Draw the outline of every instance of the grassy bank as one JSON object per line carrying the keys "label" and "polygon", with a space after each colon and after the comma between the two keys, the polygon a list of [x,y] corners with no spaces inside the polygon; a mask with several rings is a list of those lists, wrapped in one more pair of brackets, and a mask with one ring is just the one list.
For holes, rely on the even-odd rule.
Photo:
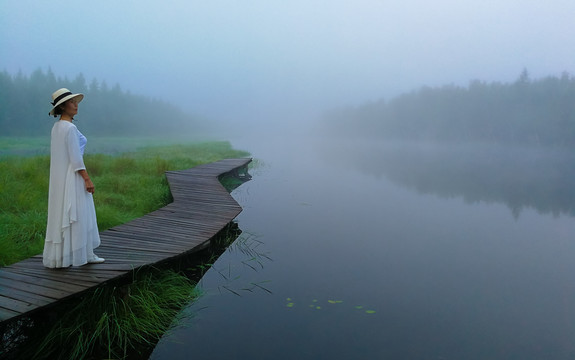
{"label": "grassy bank", "polygon": [[[147,357],[164,332],[176,323],[182,309],[198,295],[195,285],[202,273],[241,232],[231,224],[222,230],[212,241],[212,246],[202,252],[183,256],[176,261],[139,269],[132,277],[88,291],[79,297],[70,299],[34,315],[0,325],[0,358],[13,359],[27,358],[78,359],[110,358],[121,359],[138,359]],[[183,145],[165,144],[146,147],[137,146],[137,151],[119,152],[115,150],[85,156],[85,163],[96,187],[95,201],[100,231],[143,215],[169,203],[171,198],[164,172],[168,170],[180,170],[230,157],[246,157],[248,152],[232,149],[228,142],[206,142]],[[42,252],[46,222],[49,169],[49,156],[45,154],[44,144],[33,140],[4,142],[0,139],[0,242],[0,265],[6,265]]]}
{"label": "grassy bank", "polygon": [[[116,143],[108,139],[97,142],[95,148],[108,149],[107,153],[87,154],[84,159],[87,168],[96,188],[94,198],[100,231],[104,230],[144,215],[165,205],[172,200],[164,173],[168,170],[180,170],[226,158],[249,156],[247,152],[233,149],[228,142],[209,142],[186,144],[144,146],[134,139],[129,142],[136,151],[117,152],[126,147],[113,148],[111,144]],[[46,153],[46,145],[44,140],[11,140],[0,139],[0,170],[0,266],[4,266],[38,254],[42,252],[46,225],[49,170],[49,157]],[[115,142],[124,144],[128,142],[120,140]],[[27,156],[13,155],[17,152]]]}

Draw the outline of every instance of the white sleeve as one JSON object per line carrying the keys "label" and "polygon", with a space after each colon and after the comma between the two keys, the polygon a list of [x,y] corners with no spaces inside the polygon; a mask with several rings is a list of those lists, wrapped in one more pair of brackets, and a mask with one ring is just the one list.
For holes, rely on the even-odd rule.
{"label": "white sleeve", "polygon": [[84,164],[82,155],[80,151],[78,132],[77,128],[74,126],[69,128],[66,138],[67,148],[68,152],[71,166],[74,171],[83,170],[81,169],[86,169]]}

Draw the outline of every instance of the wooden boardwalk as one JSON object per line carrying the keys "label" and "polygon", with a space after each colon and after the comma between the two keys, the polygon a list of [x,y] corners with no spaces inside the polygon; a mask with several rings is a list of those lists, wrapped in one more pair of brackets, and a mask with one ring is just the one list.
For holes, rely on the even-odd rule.
{"label": "wooden boardwalk", "polygon": [[101,232],[101,245],[95,252],[107,261],[102,264],[90,264],[79,267],[71,267],[63,269],[48,269],[43,266],[41,254],[8,266],[0,268],[0,321],[11,319],[73,296],[111,280],[123,276],[140,267],[157,263],[188,252],[197,251],[206,246],[211,238],[215,235],[241,212],[241,208],[219,181],[220,175],[239,171],[246,168],[251,159],[228,159],[195,167],[187,170],[166,172],[174,202],[160,209],[135,220]]}

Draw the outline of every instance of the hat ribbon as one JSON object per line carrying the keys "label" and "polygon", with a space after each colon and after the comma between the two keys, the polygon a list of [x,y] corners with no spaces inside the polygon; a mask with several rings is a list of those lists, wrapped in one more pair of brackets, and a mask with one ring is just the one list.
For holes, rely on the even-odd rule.
{"label": "hat ribbon", "polygon": [[65,93],[64,93],[59,96],[55,99],[54,100],[51,104],[54,106],[62,99],[67,96],[72,94],[71,92],[67,92]]}

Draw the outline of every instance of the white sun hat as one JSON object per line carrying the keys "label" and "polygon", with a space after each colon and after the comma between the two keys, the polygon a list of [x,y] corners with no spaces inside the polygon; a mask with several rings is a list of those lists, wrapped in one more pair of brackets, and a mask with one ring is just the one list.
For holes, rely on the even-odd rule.
{"label": "white sun hat", "polygon": [[56,90],[52,95],[52,99],[54,100],[50,103],[54,106],[48,114],[54,116],[54,112],[57,107],[61,104],[73,98],[77,98],[77,102],[79,103],[84,97],[84,95],[80,93],[76,94],[72,94],[72,92],[66,88],[62,88],[58,90]]}

